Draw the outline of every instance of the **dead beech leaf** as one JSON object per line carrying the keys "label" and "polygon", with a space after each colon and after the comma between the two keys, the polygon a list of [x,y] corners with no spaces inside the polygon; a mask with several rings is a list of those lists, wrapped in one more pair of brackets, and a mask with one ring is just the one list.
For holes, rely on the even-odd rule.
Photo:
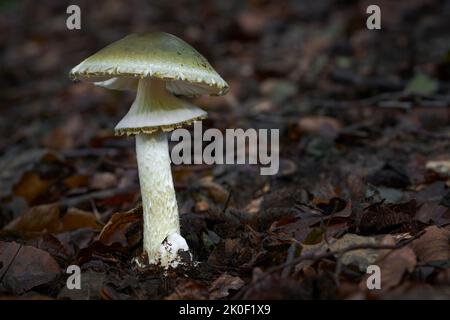
{"label": "dead beech leaf", "polygon": [[116,176],[112,173],[108,172],[100,172],[102,173],[98,173],[94,174],[90,183],[90,187],[93,189],[101,189],[99,190],[106,189],[116,187],[118,184],[118,180]]}
{"label": "dead beech leaf", "polygon": [[237,18],[237,23],[244,33],[251,35],[256,35],[262,32],[267,25],[270,21],[271,16],[266,11],[260,10],[246,10],[239,14]]}
{"label": "dead beech leaf", "polygon": [[84,175],[76,174],[64,179],[64,185],[71,189],[86,187],[88,184],[88,177]]}
{"label": "dead beech leaf", "polygon": [[[384,250],[380,252],[380,256],[376,263],[378,264],[381,270],[381,286],[382,290],[387,290],[398,285],[406,272],[413,272],[417,262],[415,253],[411,247],[406,246],[401,248],[393,250]],[[386,235],[381,241],[381,245],[395,245],[395,239],[390,235]]]}
{"label": "dead beech leaf", "polygon": [[331,198],[329,201],[321,203],[317,203],[316,206],[318,208],[325,214],[328,215],[332,215],[332,217],[340,218],[346,218],[350,216],[352,212],[352,205],[351,201],[346,201],[340,198]]}
{"label": "dead beech leaf", "polygon": [[450,160],[437,160],[433,161],[428,161],[426,164],[426,169],[434,172],[444,177],[450,177]]}
{"label": "dead beech leaf", "polygon": [[213,282],[209,290],[210,294],[210,299],[218,299],[226,297],[229,295],[229,290],[239,290],[245,283],[241,278],[236,276],[232,276],[226,273],[224,273]]}
{"label": "dead beech leaf", "polygon": [[445,224],[450,222],[450,208],[443,205],[439,203],[433,202],[425,202],[420,208],[415,215],[415,219],[422,222],[426,224],[433,222],[438,225]]}
{"label": "dead beech leaf", "polygon": [[303,241],[308,235],[311,231],[311,226],[321,221],[321,217],[313,217],[306,219],[300,219],[297,217],[292,217],[286,216],[272,223],[269,229],[270,232],[277,236],[277,238],[286,239],[290,239],[294,238],[298,241]]}
{"label": "dead beech leaf", "polygon": [[312,193],[314,196],[312,203],[316,205],[320,203],[328,203],[330,199],[335,198],[339,198],[340,190],[339,188],[334,186],[327,181],[323,180],[319,180],[313,187]]}
{"label": "dead beech leaf", "polygon": [[4,275],[7,271],[10,265],[19,251],[21,247],[21,245],[15,242],[0,242],[0,279],[2,279]]}
{"label": "dead beech leaf", "polygon": [[[60,269],[58,264],[50,254],[43,250],[30,246],[23,246],[14,242],[0,242],[0,261],[8,261],[8,264],[3,266],[0,270],[1,278],[0,287],[0,291],[4,291],[19,294],[27,291],[37,286],[49,283],[55,281],[58,277],[60,273]],[[11,252],[16,252],[12,260],[11,258]]]}
{"label": "dead beech leaf", "polygon": [[81,283],[83,284],[79,290],[71,290],[64,286],[58,295],[59,299],[84,300],[88,300],[101,299],[101,292],[104,286],[105,280],[105,273],[88,270],[88,271],[81,273]]}
{"label": "dead beech leaf", "polygon": [[401,228],[413,222],[413,217],[419,209],[420,205],[415,199],[401,203],[390,203],[386,204],[382,202],[375,203],[364,209],[359,225],[361,232],[373,234],[374,233],[386,233],[391,230]]}
{"label": "dead beech leaf", "polygon": [[445,261],[450,259],[450,231],[443,228],[439,228],[435,226],[430,226],[425,229],[425,233],[419,238],[413,241],[412,247],[418,258],[422,262],[426,263],[436,261]]}
{"label": "dead beech leaf", "polygon": [[[345,265],[352,265],[357,266],[360,271],[365,272],[368,266],[375,262],[379,254],[377,250],[369,249],[360,249],[358,250],[354,250],[344,253],[341,257],[341,262]],[[337,251],[344,250],[349,247],[357,245],[372,245],[377,244],[376,238],[370,237],[366,237],[360,236],[353,234],[346,234],[341,238],[332,243],[330,247],[331,251]]]}
{"label": "dead beech leaf", "polygon": [[86,130],[85,123],[80,115],[78,114],[68,118],[63,125],[55,128],[44,137],[43,141],[43,145],[51,149],[60,149],[60,150],[73,148],[79,142],[83,132]]}
{"label": "dead beech leaf", "polygon": [[198,212],[204,212],[208,210],[209,209],[209,205],[207,201],[202,199],[200,201],[196,202],[195,207],[195,211]]}
{"label": "dead beech leaf", "polygon": [[263,197],[259,197],[259,198],[254,199],[245,207],[244,211],[245,211],[251,214],[255,214],[259,212],[261,208],[261,205],[263,201]]}
{"label": "dead beech leaf", "polygon": [[188,300],[206,300],[208,297],[208,291],[206,287],[201,283],[197,281],[189,279],[183,279],[182,282],[177,285],[173,293],[165,298],[167,300],[181,300],[179,299]]}
{"label": "dead beech leaf", "polygon": [[63,216],[62,221],[62,227],[61,232],[69,231],[78,229],[83,228],[90,228],[96,230],[102,230],[102,225],[98,223],[94,214],[90,212],[85,211],[75,208],[69,208],[65,215]]}
{"label": "dead beech leaf", "polygon": [[0,159],[0,180],[0,198],[2,198],[10,195],[15,185],[17,185],[25,173],[32,170],[34,166],[40,162],[49,152],[44,149],[32,149],[17,153],[13,151],[3,155]]}
{"label": "dead beech leaf", "polygon": [[123,246],[127,247],[136,245],[142,239],[142,207],[139,207],[127,212],[115,213],[104,227],[99,236],[99,241],[106,245],[111,245],[114,243],[118,243]]}
{"label": "dead beech leaf", "polygon": [[41,178],[40,176],[32,172],[26,172],[22,177],[18,183],[13,187],[13,192],[15,196],[23,197],[28,203],[30,203],[41,195],[47,190],[50,185],[50,182]]}
{"label": "dead beech leaf", "polygon": [[336,138],[342,128],[342,124],[336,119],[331,117],[323,116],[307,116],[301,118],[298,123],[299,129],[302,132],[317,134],[327,137],[332,138]]}
{"label": "dead beech leaf", "polygon": [[59,231],[60,227],[60,212],[58,204],[47,204],[33,207],[12,221],[6,226],[5,226],[4,230],[10,230],[19,232],[32,233],[40,233],[44,232],[55,233]]}
{"label": "dead beech leaf", "polygon": [[219,184],[213,181],[212,180],[212,176],[211,178],[207,177],[200,180],[200,185],[203,189],[207,191],[208,194],[215,202],[220,203],[225,203],[227,200],[229,196],[229,192],[223,187]]}

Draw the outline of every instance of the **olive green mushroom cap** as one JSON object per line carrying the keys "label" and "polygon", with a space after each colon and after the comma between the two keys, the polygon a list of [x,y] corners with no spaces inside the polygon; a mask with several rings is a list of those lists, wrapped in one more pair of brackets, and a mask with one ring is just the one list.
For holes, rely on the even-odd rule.
{"label": "olive green mushroom cap", "polygon": [[193,96],[201,94],[222,95],[228,91],[228,85],[201,54],[184,41],[173,35],[162,32],[138,33],[129,35],[107,46],[85,60],[71,70],[70,75],[72,79],[84,80],[93,82],[97,85],[111,89],[124,90],[136,90],[139,78],[155,78],[165,80],[167,89],[173,93],[179,95]]}

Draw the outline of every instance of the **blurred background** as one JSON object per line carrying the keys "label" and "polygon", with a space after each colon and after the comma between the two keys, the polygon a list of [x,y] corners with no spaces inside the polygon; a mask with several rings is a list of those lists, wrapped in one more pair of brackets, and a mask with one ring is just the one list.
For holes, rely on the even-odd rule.
{"label": "blurred background", "polygon": [[[305,241],[318,224],[301,224],[301,228],[286,218],[298,217],[298,206],[306,203],[325,214],[340,211],[352,204],[349,213],[327,230],[332,236],[351,231],[367,235],[386,234],[397,228],[413,233],[429,224],[444,225],[450,221],[448,188],[450,184],[450,2],[437,0],[379,1],[336,0],[290,1],[197,1],[183,0],[161,1],[50,1],[0,1],[0,228],[4,228],[1,239],[8,241],[34,238],[30,234],[52,231],[66,249],[66,262],[79,257],[79,249],[88,246],[114,212],[136,208],[140,202],[133,138],[114,137],[113,128],[127,111],[134,98],[134,93],[102,89],[87,83],[72,83],[68,77],[70,69],[101,48],[133,32],[164,31],[180,37],[202,53],[231,87],[226,97],[197,97],[193,102],[210,113],[203,128],[280,128],[281,168],[276,176],[260,176],[256,166],[175,166],[173,171],[184,229],[200,258],[213,264],[245,269],[246,276],[261,260],[268,265],[284,262],[290,239]],[[243,237],[249,230],[229,228],[243,219],[270,244],[263,252],[249,252],[222,262],[219,243]],[[404,203],[413,199],[420,203],[413,209],[398,209],[408,226],[377,220],[362,223],[366,206],[384,199],[389,203]],[[381,30],[368,30],[366,9],[371,3],[381,7]],[[81,8],[81,30],[68,30],[66,8],[75,3]],[[30,210],[55,203],[59,213],[46,220],[49,209],[23,217]],[[273,293],[279,297],[298,297],[303,295],[289,286]],[[334,291],[331,297],[347,297],[360,291],[350,285],[351,289]],[[271,298],[267,290],[255,290],[248,297]],[[31,288],[10,289],[14,294],[26,292]],[[45,294],[55,296],[59,290],[54,288]],[[68,211],[78,223],[66,218]],[[283,250],[270,252],[279,245]]]}

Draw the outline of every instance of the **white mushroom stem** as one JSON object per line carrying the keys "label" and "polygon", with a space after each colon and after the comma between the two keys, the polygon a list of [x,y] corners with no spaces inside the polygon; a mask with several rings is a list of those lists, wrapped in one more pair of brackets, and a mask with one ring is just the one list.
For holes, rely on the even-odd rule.
{"label": "white mushroom stem", "polygon": [[144,218],[144,250],[148,255],[150,263],[160,264],[166,267],[178,265],[177,260],[178,249],[188,251],[186,242],[181,241],[179,221],[178,209],[172,177],[167,135],[161,128],[170,129],[175,125],[184,123],[191,120],[202,117],[206,114],[203,110],[175,97],[166,90],[164,81],[152,79],[140,79],[139,83],[136,98],[129,111],[116,127],[118,133],[136,134],[136,151]]}
{"label": "white mushroom stem", "polygon": [[138,168],[144,218],[144,250],[148,255],[150,263],[158,263],[160,259],[160,248],[164,240],[174,233],[179,234],[180,232],[178,210],[171,172],[168,144],[166,133],[162,132],[158,132],[153,134],[140,134],[136,136],[136,147]]}

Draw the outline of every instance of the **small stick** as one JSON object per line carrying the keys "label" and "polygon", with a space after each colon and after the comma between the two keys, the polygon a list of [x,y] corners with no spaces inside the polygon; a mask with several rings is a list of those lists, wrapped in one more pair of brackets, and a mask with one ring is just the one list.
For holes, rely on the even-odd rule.
{"label": "small stick", "polygon": [[132,192],[137,190],[137,186],[127,186],[129,187],[118,188],[103,190],[85,194],[79,196],[62,198],[59,203],[64,206],[71,207],[87,202],[89,202],[93,199],[104,199],[112,197],[116,195],[121,194]]}
{"label": "small stick", "polygon": [[[294,258],[295,257],[296,247],[296,243],[292,243],[289,248],[288,251],[286,261],[286,263],[290,263]],[[287,278],[289,275],[291,271],[291,265],[289,264],[283,270],[281,276],[283,278]]]}

